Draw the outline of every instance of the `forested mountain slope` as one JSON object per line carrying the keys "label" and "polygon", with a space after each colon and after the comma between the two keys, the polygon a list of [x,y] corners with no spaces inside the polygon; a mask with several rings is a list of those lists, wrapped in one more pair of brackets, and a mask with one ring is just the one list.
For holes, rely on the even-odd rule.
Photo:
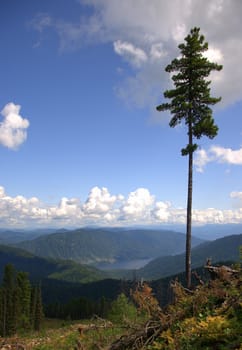
{"label": "forested mountain slope", "polygon": [[[71,259],[78,262],[89,264],[100,262],[112,262],[122,260],[129,260],[149,258],[154,258],[159,256],[179,254],[185,250],[185,234],[177,232],[165,230],[143,230],[139,229],[135,230],[120,230],[83,228],[77,230],[65,232],[59,232],[43,236],[30,241],[21,242],[17,246],[22,248],[38,256],[51,258],[64,259]],[[193,246],[198,245],[203,240],[193,237]]]}
{"label": "forested mountain slope", "polygon": [[[206,262],[207,258],[211,258],[213,263],[224,261],[239,261],[239,248],[242,244],[242,234],[238,235],[234,235],[221,238],[211,242],[206,242],[192,249],[192,268],[203,266]],[[185,254],[180,254],[175,256],[170,256],[160,257],[151,261],[146,265],[142,268],[136,271],[136,275],[145,279],[157,279],[168,276],[176,274],[184,271],[185,261]]]}
{"label": "forested mountain slope", "polygon": [[22,271],[28,272],[29,276],[32,281],[39,281],[44,278],[48,278],[68,281],[71,282],[81,282],[83,283],[100,280],[105,278],[108,276],[104,272],[97,269],[93,267],[78,264],[72,261],[64,261],[49,259],[38,257],[21,249],[16,248],[2,245],[0,245],[0,281],[2,278],[3,268],[6,264],[10,264],[14,265],[17,270]]}

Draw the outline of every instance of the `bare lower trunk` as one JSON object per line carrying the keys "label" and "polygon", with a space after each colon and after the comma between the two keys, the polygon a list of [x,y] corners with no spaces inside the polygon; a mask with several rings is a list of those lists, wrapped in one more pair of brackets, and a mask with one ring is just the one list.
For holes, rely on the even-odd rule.
{"label": "bare lower trunk", "polygon": [[[185,264],[186,268],[186,276],[187,288],[191,288],[191,239],[192,217],[192,195],[193,173],[193,153],[192,149],[189,153],[188,177],[188,184],[187,205],[187,214],[186,235],[186,260]],[[189,145],[192,146],[193,144],[192,136],[191,125],[189,125]]]}

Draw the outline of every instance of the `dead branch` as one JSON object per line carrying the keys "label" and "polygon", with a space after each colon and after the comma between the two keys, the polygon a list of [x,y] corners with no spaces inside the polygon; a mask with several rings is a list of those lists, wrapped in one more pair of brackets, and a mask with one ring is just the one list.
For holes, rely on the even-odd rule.
{"label": "dead branch", "polygon": [[185,287],[179,282],[176,279],[175,281],[171,281],[170,283],[170,287],[174,290],[176,290],[177,287],[181,288],[180,289],[188,294],[194,294],[194,291]]}
{"label": "dead branch", "polygon": [[199,283],[200,285],[204,285],[204,281],[200,278],[202,277],[198,275],[197,271],[193,271],[192,273],[195,278]]}
{"label": "dead branch", "polygon": [[222,280],[228,280],[232,278],[233,277],[238,275],[239,271],[233,269],[228,266],[222,265],[223,266],[219,266],[205,265],[204,268],[207,269],[210,274],[212,279],[214,279],[218,278]]}
{"label": "dead branch", "polygon": [[113,343],[111,345],[107,350],[131,350],[142,349],[142,347],[149,344],[153,342],[156,337],[160,334],[162,330],[162,326],[160,322],[151,320],[146,323],[144,327],[133,333],[126,335],[123,336],[117,340]]}
{"label": "dead branch", "polygon": [[85,324],[79,324],[77,329],[81,337],[88,331],[97,331],[101,329],[113,328],[114,327],[113,323],[109,321],[96,316],[95,319],[96,320],[98,320],[100,324],[95,323]]}

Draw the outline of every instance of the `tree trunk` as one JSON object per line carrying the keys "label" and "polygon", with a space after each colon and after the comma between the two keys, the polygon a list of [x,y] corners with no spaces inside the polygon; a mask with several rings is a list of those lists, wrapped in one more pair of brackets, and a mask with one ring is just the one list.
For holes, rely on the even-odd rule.
{"label": "tree trunk", "polygon": [[189,125],[189,146],[191,147],[189,153],[188,175],[188,184],[187,205],[187,213],[186,234],[186,260],[185,264],[186,268],[186,276],[187,288],[191,288],[191,238],[192,216],[192,195],[193,173],[193,152],[192,148],[193,144],[192,131],[192,124],[190,120]]}
{"label": "tree trunk", "polygon": [[6,296],[6,292],[4,288],[3,289],[3,324],[2,322],[3,326],[2,335],[4,338],[6,335],[6,323],[7,313]]}

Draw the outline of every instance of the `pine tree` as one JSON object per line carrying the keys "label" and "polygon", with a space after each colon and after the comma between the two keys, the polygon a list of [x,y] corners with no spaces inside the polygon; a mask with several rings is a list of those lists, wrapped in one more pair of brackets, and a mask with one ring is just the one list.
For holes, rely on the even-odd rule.
{"label": "pine tree", "polygon": [[5,332],[6,333],[5,329],[6,315],[6,305],[4,293],[2,286],[0,289],[0,336],[4,336]]}
{"label": "pine tree", "polygon": [[32,288],[31,300],[30,315],[31,321],[33,325],[34,330],[35,330],[39,331],[40,329],[42,320],[44,315],[43,310],[42,299],[41,290],[41,286],[39,285]]}
{"label": "pine tree", "polygon": [[29,328],[31,324],[34,329],[39,330],[43,315],[41,292],[40,286],[34,288],[34,293],[31,293],[31,285],[26,272],[16,272],[12,264],[5,265],[2,284],[0,288],[0,336],[12,336],[17,330]]}
{"label": "pine tree", "polygon": [[204,36],[200,34],[200,28],[194,27],[185,39],[185,43],[179,44],[180,53],[180,57],[173,60],[165,69],[167,73],[179,72],[171,76],[176,89],[164,91],[164,97],[171,99],[171,103],[164,103],[156,107],[158,111],[164,111],[169,110],[173,116],[169,122],[170,127],[175,127],[183,121],[187,127],[188,133],[188,143],[186,147],[181,150],[183,156],[188,155],[189,159],[188,164],[188,181],[187,204],[186,246],[186,271],[187,287],[190,288],[191,284],[191,236],[192,214],[192,199],[193,177],[193,154],[199,146],[194,142],[194,138],[199,139],[203,136],[207,136],[211,139],[217,135],[218,129],[214,122],[212,115],[212,111],[209,105],[214,105],[222,99],[216,98],[210,96],[210,90],[209,86],[211,82],[207,78],[213,70],[221,71],[222,66],[215,63],[211,62],[204,56],[204,52],[208,49],[208,44],[205,40]]}
{"label": "pine tree", "polygon": [[29,328],[30,324],[30,309],[31,291],[31,287],[30,282],[28,278],[28,274],[25,272],[18,272],[16,278],[16,289],[17,293],[16,304],[15,308],[18,310],[17,315],[17,327],[20,328]]}
{"label": "pine tree", "polygon": [[9,264],[7,264],[4,269],[3,281],[1,291],[2,306],[1,319],[1,332],[2,336],[8,336],[13,334],[16,330],[16,317],[15,302],[14,304],[15,298],[15,271],[13,265]]}

